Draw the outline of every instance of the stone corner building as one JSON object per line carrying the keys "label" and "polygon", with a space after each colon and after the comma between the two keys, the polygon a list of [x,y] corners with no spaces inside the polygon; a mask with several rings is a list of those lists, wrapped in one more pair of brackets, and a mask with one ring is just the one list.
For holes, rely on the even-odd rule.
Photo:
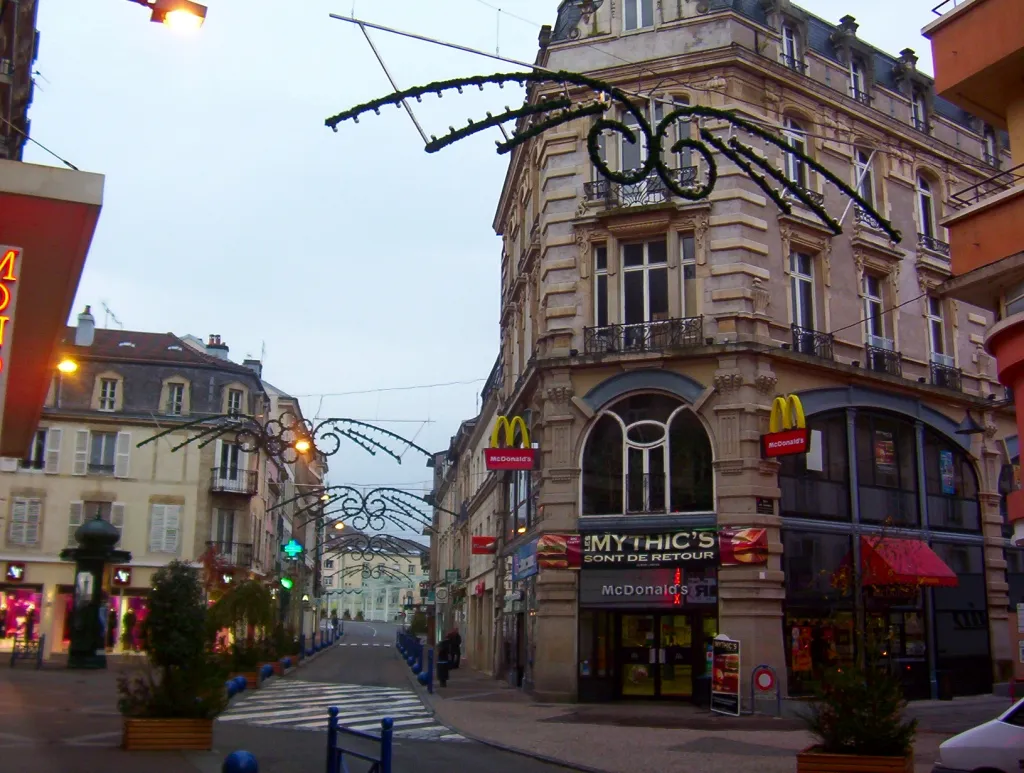
{"label": "stone corner building", "polygon": [[[736,167],[718,155],[719,180],[709,199],[690,203],[672,196],[655,180],[624,187],[595,174],[586,147],[589,118],[549,130],[512,153],[494,224],[502,239],[501,349],[484,390],[481,420],[453,438],[442,477],[451,515],[440,516],[431,570],[440,581],[449,565],[485,578],[468,549],[472,535],[498,537],[489,579],[462,590],[494,601],[466,606],[470,664],[509,679],[547,700],[695,696],[710,639],[721,632],[743,643],[741,695],[747,700],[751,667],[762,662],[776,667],[784,696],[807,695],[829,664],[853,661],[855,625],[888,638],[887,655],[905,677],[908,697],[984,693],[1015,675],[1016,602],[1024,601],[1022,555],[1008,542],[1001,508],[1018,454],[1012,407],[981,344],[994,314],[931,294],[951,272],[942,219],[950,196],[1006,163],[1005,136],[936,96],[909,48],[894,58],[860,39],[852,16],[833,26],[782,0],[673,1],[615,0],[583,15],[580,2],[561,2],[555,26],[542,32],[537,63],[547,69],[583,72],[667,103],[711,105],[763,124],[859,190],[905,237],[890,243],[871,218],[799,160],[753,138],[753,147],[818,197],[837,219],[846,211],[842,235],[834,236],[797,203],[786,216]],[[541,533],[662,534],[685,528],[766,527],[770,554],[766,566],[681,568],[691,592],[683,601],[659,598],[626,602],[601,598],[602,570],[536,570],[528,555]],[[864,535],[899,538],[933,552],[957,574],[957,587],[922,588],[891,600],[867,586],[840,593],[832,579],[845,562],[866,551]],[[483,468],[479,456],[498,415],[523,415],[543,458],[536,472],[460,475],[459,467]],[[820,444],[814,455],[762,460],[760,446],[774,396],[798,393]],[[642,149],[608,132],[602,150],[611,168],[636,168]],[[705,179],[704,159],[682,153],[667,161],[684,179]],[[972,435],[955,432],[969,410],[982,429]],[[562,90],[531,88],[528,99]]]}

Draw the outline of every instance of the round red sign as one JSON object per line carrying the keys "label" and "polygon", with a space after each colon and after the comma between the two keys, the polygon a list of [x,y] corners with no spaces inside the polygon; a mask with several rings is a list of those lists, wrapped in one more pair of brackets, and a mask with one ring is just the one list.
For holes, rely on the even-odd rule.
{"label": "round red sign", "polygon": [[760,667],[754,671],[753,679],[754,683],[757,688],[762,691],[769,691],[773,689],[775,685],[775,678],[773,672],[766,667]]}

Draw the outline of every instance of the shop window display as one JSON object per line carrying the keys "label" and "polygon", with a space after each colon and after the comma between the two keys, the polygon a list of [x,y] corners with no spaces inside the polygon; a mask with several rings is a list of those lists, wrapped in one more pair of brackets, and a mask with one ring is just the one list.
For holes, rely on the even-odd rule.
{"label": "shop window display", "polygon": [[0,638],[10,648],[14,639],[38,641],[40,636],[39,618],[42,601],[42,595],[39,590],[28,588],[7,589],[0,590]]}
{"label": "shop window display", "polygon": [[866,413],[858,413],[856,420],[857,469],[861,520],[865,522],[882,523],[903,527],[918,526],[920,522],[917,490],[917,459],[914,423],[886,415]]}
{"label": "shop window display", "polygon": [[952,443],[929,431],[925,433],[924,445],[925,459],[925,475],[929,524],[932,529],[950,531],[979,532],[981,528],[980,511],[978,500],[978,481],[973,465],[964,453]]}
{"label": "shop window display", "polygon": [[785,455],[780,460],[779,484],[782,491],[782,515],[842,521],[850,521],[849,464],[847,449],[846,414],[842,412],[813,417],[807,422],[808,430],[821,433],[821,470],[808,469],[808,454]]}

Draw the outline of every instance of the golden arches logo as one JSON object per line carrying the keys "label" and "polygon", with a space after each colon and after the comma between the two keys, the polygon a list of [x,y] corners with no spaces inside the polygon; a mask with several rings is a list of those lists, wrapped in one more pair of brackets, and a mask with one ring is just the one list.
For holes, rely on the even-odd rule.
{"label": "golden arches logo", "polygon": [[521,447],[528,450],[531,446],[529,433],[524,419],[520,416],[515,416],[510,420],[508,416],[500,415],[496,420],[491,436],[490,448],[499,448],[500,433],[504,428],[504,448],[514,448],[516,428],[520,429]]}
{"label": "golden arches logo", "polygon": [[800,398],[791,394],[784,397],[776,397],[773,402],[770,416],[769,429],[771,433],[794,429],[804,429],[806,425],[804,410]]}

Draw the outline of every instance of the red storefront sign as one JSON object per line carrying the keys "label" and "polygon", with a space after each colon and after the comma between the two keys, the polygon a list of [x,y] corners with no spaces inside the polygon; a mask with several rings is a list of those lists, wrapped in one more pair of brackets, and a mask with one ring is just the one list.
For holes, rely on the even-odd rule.
{"label": "red storefront sign", "polygon": [[496,537],[490,536],[471,536],[471,555],[492,555],[496,553]]}
{"label": "red storefront sign", "polygon": [[788,455],[807,453],[809,445],[809,432],[805,427],[766,434],[761,436],[762,444],[762,454],[764,458],[773,458]]}

